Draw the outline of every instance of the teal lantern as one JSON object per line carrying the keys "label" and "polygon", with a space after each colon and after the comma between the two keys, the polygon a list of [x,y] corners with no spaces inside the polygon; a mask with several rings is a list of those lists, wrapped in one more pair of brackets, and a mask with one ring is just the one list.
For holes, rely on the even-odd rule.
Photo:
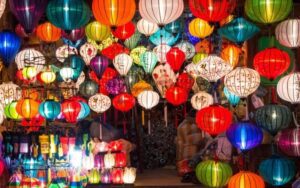
{"label": "teal lantern", "polygon": [[91,96],[96,94],[98,91],[98,84],[95,82],[91,80],[88,80],[84,82],[80,85],[79,90],[80,94],[85,97],[87,98],[91,97]]}
{"label": "teal lantern", "polygon": [[53,100],[46,100],[46,101],[41,103],[39,106],[39,111],[40,115],[44,117],[46,120],[50,120],[51,121],[55,120],[58,115],[60,114],[61,110],[61,108],[60,103],[57,102]]}
{"label": "teal lantern", "polygon": [[80,101],[81,109],[77,118],[77,120],[81,120],[87,117],[90,113],[90,108],[88,104],[84,102]]}
{"label": "teal lantern", "polygon": [[47,7],[46,12],[48,20],[54,25],[68,32],[69,31],[82,27],[87,24],[90,19],[91,15],[91,12],[89,7],[86,1],[80,0],[52,0],[48,3]]}
{"label": "teal lantern", "polygon": [[296,166],[295,162],[289,159],[282,157],[274,155],[272,157],[261,162],[259,166],[259,172],[260,174],[266,182],[273,186],[281,186],[286,184],[294,178],[296,171]]}
{"label": "teal lantern", "polygon": [[235,106],[239,103],[240,99],[241,98],[235,95],[229,91],[228,90],[225,86],[223,90],[224,94],[231,105]]}
{"label": "teal lantern", "polygon": [[140,64],[143,68],[146,73],[151,74],[156,65],[158,61],[158,59],[155,53],[148,51],[140,55]]}
{"label": "teal lantern", "polygon": [[174,34],[181,33],[184,29],[184,24],[183,19],[179,18],[181,19],[178,19],[164,26],[164,27],[166,31],[171,33]]}
{"label": "teal lantern", "polygon": [[69,66],[73,69],[79,72],[81,72],[85,66],[85,62],[84,61],[80,56],[76,55],[73,55],[69,56],[69,57],[65,59],[64,64]]}
{"label": "teal lantern", "polygon": [[130,49],[134,49],[136,46],[137,48],[137,46],[141,40],[141,38],[142,34],[136,30],[136,32],[129,38],[124,41],[124,45],[128,48]]}
{"label": "teal lantern", "polygon": [[159,30],[155,32],[155,33],[150,36],[150,38],[149,38],[152,43],[157,46],[162,44],[166,44],[170,46],[174,45],[179,38],[180,36],[180,34],[178,34],[174,36],[173,35],[173,34],[169,32],[164,29],[159,29]]}

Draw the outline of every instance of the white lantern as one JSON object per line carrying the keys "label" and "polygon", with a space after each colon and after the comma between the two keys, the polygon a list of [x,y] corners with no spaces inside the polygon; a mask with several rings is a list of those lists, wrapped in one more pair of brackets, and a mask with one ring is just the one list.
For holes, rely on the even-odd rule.
{"label": "white lantern", "polygon": [[133,60],[131,56],[130,56],[125,53],[120,53],[122,54],[119,54],[114,58],[113,63],[114,66],[119,73],[119,74],[123,76],[127,75],[127,74],[131,67],[133,63]]}
{"label": "white lantern", "polygon": [[200,76],[200,73],[196,65],[197,64],[195,64],[193,62],[189,63],[185,68],[185,71],[195,79],[199,76]]}
{"label": "white lantern", "polygon": [[141,16],[145,19],[149,21],[157,24],[161,26],[169,23],[174,21],[179,17],[180,17],[184,9],[184,4],[183,0],[140,0],[139,5],[139,9]]}
{"label": "white lantern", "polygon": [[97,49],[91,44],[87,42],[88,43],[86,43],[80,47],[80,54],[83,59],[88,67],[89,63],[90,64],[91,59],[97,55]]}
{"label": "white lantern", "polygon": [[[1,103],[0,106],[0,124],[1,126],[3,122],[6,117],[5,116],[4,109]],[[1,141],[1,134],[0,136],[0,143]],[[0,153],[1,155],[1,151]]]}
{"label": "white lantern", "polygon": [[62,67],[64,68],[60,69],[59,73],[63,80],[67,82],[70,82],[72,79],[74,75],[74,70],[72,68],[68,67]]}
{"label": "white lantern", "polygon": [[56,57],[58,61],[63,62],[64,62],[66,58],[72,55],[74,55],[78,54],[78,52],[76,48],[68,45],[62,45],[64,46],[59,46],[61,47],[57,48],[56,53]]}
{"label": "white lantern", "polygon": [[277,92],[280,98],[293,104],[297,104],[300,103],[300,73],[293,73],[286,76],[282,77],[279,81],[277,85]]}
{"label": "white lantern", "polygon": [[133,184],[135,182],[136,176],[136,168],[127,168],[127,166],[124,170],[123,177],[123,182],[126,184]]}
{"label": "white lantern", "polygon": [[189,42],[183,41],[179,43],[174,47],[177,47],[182,51],[185,53],[186,60],[188,59],[192,59],[190,58],[194,57],[195,53],[195,48],[193,44]]}
{"label": "white lantern", "polygon": [[91,109],[92,110],[96,112],[97,113],[102,113],[106,111],[110,108],[111,104],[111,99],[107,96],[103,94],[99,93],[97,94],[96,94],[90,97],[88,101],[88,104]]}
{"label": "white lantern", "polygon": [[85,81],[85,73],[83,72],[81,72],[75,84],[76,89],[79,89],[80,85]]}
{"label": "white lantern", "polygon": [[284,21],[277,25],[275,32],[277,40],[283,45],[290,48],[295,48],[300,46],[300,19],[291,19]]}
{"label": "white lantern", "polygon": [[154,91],[144,91],[142,92],[137,96],[138,102],[141,106],[148,110],[149,110],[156,106],[159,102],[159,100],[160,98],[158,93]]}
{"label": "white lantern", "polygon": [[110,169],[114,167],[115,165],[115,155],[110,153],[108,153],[104,155],[104,164],[105,168]]}
{"label": "white lantern", "polygon": [[192,96],[191,101],[192,107],[197,110],[201,110],[201,109],[209,106],[213,104],[214,100],[212,96],[208,93],[200,91],[200,92],[197,93]]}
{"label": "white lantern", "polygon": [[44,68],[45,62],[45,58],[43,54],[39,51],[34,49],[35,48],[27,48],[25,49],[24,49],[17,54],[15,58],[15,61],[19,70],[24,68],[25,67],[32,66],[36,68],[37,72],[39,72]]}
{"label": "white lantern", "polygon": [[82,168],[86,170],[90,170],[94,168],[94,156],[91,152],[88,156],[84,154],[83,153],[82,164]]}
{"label": "white lantern", "polygon": [[165,44],[163,44],[156,46],[153,50],[153,51],[156,55],[158,59],[158,61],[162,63],[166,62],[166,55],[169,51],[171,48],[171,47]]}
{"label": "white lantern", "polygon": [[19,100],[21,98],[22,92],[20,87],[12,82],[5,82],[0,85],[0,103],[1,103],[3,107],[9,104],[13,101]]}
{"label": "white lantern", "polygon": [[155,23],[150,22],[142,18],[143,19],[140,19],[137,23],[137,28],[139,32],[147,36],[149,36],[155,33],[159,28],[157,24]]}
{"label": "white lantern", "polygon": [[0,18],[1,18],[4,12],[6,5],[6,0],[1,0],[0,3]]}
{"label": "white lantern", "polygon": [[199,76],[200,76],[209,81],[210,82],[215,82],[230,72],[233,68],[230,64],[226,62],[222,59],[216,55],[209,55],[209,56],[200,61],[200,62],[196,64],[196,68],[200,74]]}
{"label": "white lantern", "polygon": [[156,84],[156,86],[158,90],[163,98],[165,97],[165,93],[167,89],[174,85],[176,81],[176,76],[173,70],[171,69],[170,65],[166,63],[167,64],[161,64],[155,67],[155,68],[152,73],[152,77]]}
{"label": "white lantern", "polygon": [[232,93],[242,98],[244,98],[256,91],[260,84],[260,76],[258,72],[252,69],[245,67],[238,67],[225,76],[224,83],[228,90]]}

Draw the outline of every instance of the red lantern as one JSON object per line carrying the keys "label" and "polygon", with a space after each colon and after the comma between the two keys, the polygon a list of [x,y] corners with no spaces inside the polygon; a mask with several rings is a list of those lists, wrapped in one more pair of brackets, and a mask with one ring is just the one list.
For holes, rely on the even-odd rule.
{"label": "red lantern", "polygon": [[123,169],[113,169],[111,173],[112,179],[112,183],[115,184],[123,184]]}
{"label": "red lantern", "polygon": [[116,30],[112,31],[112,34],[116,37],[121,40],[124,40],[129,38],[134,34],[135,30],[135,26],[132,22],[128,22],[127,24],[120,26],[117,27]]}
{"label": "red lantern", "polygon": [[165,94],[166,99],[167,101],[175,106],[177,106],[182,104],[187,101],[188,97],[188,94],[186,90],[180,87],[175,86],[171,86],[173,87],[168,88]]}
{"label": "red lantern", "polygon": [[131,95],[127,93],[123,93],[118,95],[113,98],[113,104],[114,108],[115,108],[120,111],[126,112],[130,110],[134,107],[135,103],[135,98]]}
{"label": "red lantern", "polygon": [[81,106],[79,102],[70,100],[68,100],[63,102],[61,108],[62,106],[62,112],[67,122],[74,123],[77,121],[77,118],[81,109]]}
{"label": "red lantern", "polygon": [[0,176],[3,174],[5,167],[4,161],[1,159],[0,160]]}
{"label": "red lantern", "polygon": [[174,47],[168,51],[166,55],[166,58],[167,62],[171,67],[174,71],[176,71],[180,70],[180,69],[182,65],[185,60],[185,53],[183,51],[176,47]]}
{"label": "red lantern", "polygon": [[126,154],[122,152],[118,153],[116,153],[115,158],[115,167],[117,167],[121,168],[126,167],[126,166],[127,161]]}
{"label": "red lantern", "polygon": [[60,137],[60,142],[62,147],[63,155],[67,155],[70,149],[74,148],[75,147],[75,143],[76,139],[75,137]]}
{"label": "red lantern", "polygon": [[102,55],[103,55],[112,60],[117,55],[121,53],[125,53],[128,54],[129,52],[129,50],[121,45],[122,44],[117,43],[113,43],[113,44],[109,46],[101,51]]}
{"label": "red lantern", "polygon": [[189,0],[189,6],[192,13],[195,16],[209,22],[218,22],[230,15],[232,13],[236,6],[236,0]]}
{"label": "red lantern", "polygon": [[123,148],[122,142],[120,141],[113,141],[109,143],[108,146],[108,150],[113,151],[121,151]]}
{"label": "red lantern", "polygon": [[280,50],[276,48],[268,48],[256,54],[254,58],[254,62],[253,64],[254,68],[258,71],[260,75],[265,77],[269,79],[269,80],[273,80],[277,77],[282,74],[289,68],[290,64],[290,58],[287,52]]}
{"label": "red lantern", "polygon": [[212,105],[210,106],[202,109],[197,112],[196,117],[196,122],[199,128],[204,131],[212,135],[218,135],[218,134],[226,131],[229,127],[232,121],[232,116],[231,112],[227,109],[219,105]]}
{"label": "red lantern", "polygon": [[188,93],[191,90],[194,84],[194,79],[187,73],[182,73],[178,76],[176,85],[180,87],[185,89]]}

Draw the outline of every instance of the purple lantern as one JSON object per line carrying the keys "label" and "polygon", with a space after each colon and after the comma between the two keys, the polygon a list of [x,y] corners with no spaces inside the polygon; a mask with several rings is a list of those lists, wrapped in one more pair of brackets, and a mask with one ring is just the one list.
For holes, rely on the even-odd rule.
{"label": "purple lantern", "polygon": [[101,79],[102,76],[105,70],[108,66],[109,62],[108,58],[107,58],[103,56],[95,56],[95,57],[91,59],[90,64],[91,69],[93,70],[99,79]]}
{"label": "purple lantern", "polygon": [[27,33],[31,33],[38,23],[45,10],[48,0],[10,0],[9,2],[11,10],[20,23],[24,28],[26,32]]}
{"label": "purple lantern", "polygon": [[278,134],[277,141],[278,145],[281,150],[281,151],[290,156],[299,157],[300,155],[300,128],[297,128],[293,129],[287,129],[282,131]]}
{"label": "purple lantern", "polygon": [[117,78],[114,78],[110,80],[106,83],[106,90],[107,90],[109,94],[117,95],[121,93],[126,91],[126,86],[124,80],[119,77],[115,77]]}
{"label": "purple lantern", "polygon": [[62,32],[62,36],[67,39],[73,42],[81,39],[85,36],[85,28],[83,27],[80,28],[71,30],[71,31],[67,33],[64,29]]}

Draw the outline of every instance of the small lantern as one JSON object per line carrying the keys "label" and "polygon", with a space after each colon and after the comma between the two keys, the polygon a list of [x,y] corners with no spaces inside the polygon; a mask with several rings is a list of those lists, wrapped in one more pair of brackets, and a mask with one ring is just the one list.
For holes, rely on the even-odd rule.
{"label": "small lantern", "polygon": [[116,27],[116,29],[112,31],[112,34],[117,38],[121,40],[124,40],[130,38],[135,32],[135,25],[131,22],[129,22],[125,24],[120,26]]}
{"label": "small lantern", "polygon": [[16,111],[23,117],[27,119],[30,119],[34,117],[38,114],[39,102],[38,102],[34,100],[29,98],[25,98],[18,101],[16,107]]}
{"label": "small lantern", "polygon": [[236,106],[240,101],[240,97],[239,97],[235,95],[229,91],[228,90],[225,86],[223,90],[225,96],[231,105]]}
{"label": "small lantern", "polygon": [[211,95],[208,93],[201,91],[197,93],[192,96],[191,101],[192,107],[197,110],[200,110],[213,104],[213,99],[212,95]]}
{"label": "small lantern", "polygon": [[127,93],[123,93],[121,94],[120,94],[113,98],[113,104],[114,108],[123,112],[126,112],[130,110],[134,107],[135,103],[135,98],[131,95]]}
{"label": "small lantern", "polygon": [[102,155],[97,154],[96,156],[95,154],[94,161],[94,167],[98,169],[103,169],[104,167],[104,156]]}
{"label": "small lantern", "polygon": [[57,102],[53,100],[46,100],[46,101],[41,103],[39,106],[39,111],[40,115],[47,119],[48,120],[52,120],[56,119],[61,112],[61,107],[60,103]]}
{"label": "small lantern", "polygon": [[65,61],[65,59],[72,55],[74,55],[78,54],[78,50],[74,47],[67,45],[63,45],[59,47],[56,50],[55,55],[58,61],[63,62]]}
{"label": "small lantern", "polygon": [[186,41],[182,41],[175,46],[177,47],[182,51],[185,53],[186,60],[193,58],[196,52],[195,49],[194,45],[191,43]]}
{"label": "small lantern", "polygon": [[101,176],[98,170],[97,169],[93,169],[89,172],[88,176],[88,180],[90,184],[98,184],[100,182],[101,178]]}
{"label": "small lantern", "polygon": [[287,129],[282,131],[278,133],[277,139],[277,143],[281,151],[286,154],[290,156],[299,157],[300,155],[300,144],[299,140],[300,134],[300,128],[296,128],[294,129]]}
{"label": "small lantern", "polygon": [[42,155],[43,154],[48,154],[50,151],[50,143],[49,136],[44,134],[39,136],[39,141]]}
{"label": "small lantern", "polygon": [[40,77],[43,83],[48,84],[52,83],[54,82],[56,78],[56,74],[52,71],[51,70],[47,70],[42,72],[41,73]]}
{"label": "small lantern", "polygon": [[0,103],[1,103],[3,107],[7,105],[13,101],[15,100],[19,100],[21,97],[21,88],[17,85],[12,82],[3,82],[0,86]]}
{"label": "small lantern", "polygon": [[123,184],[123,170],[121,169],[116,169],[118,168],[114,169],[111,171],[112,183],[115,184]]}
{"label": "small lantern", "polygon": [[104,164],[105,168],[110,169],[115,166],[115,155],[110,153],[108,153],[104,155]]}
{"label": "small lantern", "polygon": [[156,106],[159,102],[159,100],[160,98],[158,93],[154,91],[150,91],[146,90],[148,91],[144,91],[140,93],[137,97],[138,103],[144,108],[148,110],[149,110]]}
{"label": "small lantern", "polygon": [[87,43],[83,44],[80,48],[80,54],[85,62],[86,65],[89,65],[92,58],[94,58],[97,54],[97,50],[93,45],[89,43]]}
{"label": "small lantern", "polygon": [[158,60],[156,54],[153,52],[151,52],[147,51],[143,53],[139,56],[140,58],[140,63],[143,68],[144,69],[146,73],[151,74],[153,70],[156,65]]}
{"label": "small lantern", "polygon": [[43,41],[48,43],[55,42],[59,40],[61,36],[61,29],[58,28],[53,25],[49,22],[45,22],[45,23],[39,25],[36,30],[36,34],[39,39]]}
{"label": "small lantern", "polygon": [[98,92],[98,84],[95,82],[91,80],[88,80],[84,82],[80,85],[79,90],[80,94],[85,97],[88,98],[94,95]]}
{"label": "small lantern", "polygon": [[62,79],[67,82],[71,81],[74,76],[74,70],[72,68],[68,67],[62,67],[64,68],[60,69],[59,73]]}
{"label": "small lantern", "polygon": [[136,97],[142,92],[148,90],[153,90],[152,86],[150,86],[152,85],[148,83],[143,80],[140,80],[140,81],[134,84],[131,89],[131,94],[135,97]]}
{"label": "small lantern", "polygon": [[103,172],[101,174],[101,182],[105,184],[110,184],[112,180],[112,178],[110,170],[103,170]]}
{"label": "small lantern", "polygon": [[122,152],[118,153],[116,153],[115,156],[115,167],[119,168],[123,168],[126,167],[127,157],[126,159],[126,154]]}
{"label": "small lantern", "polygon": [[143,19],[140,19],[137,23],[137,27],[138,31],[146,36],[149,36],[153,34],[159,29],[158,25],[147,20],[142,18]]}
{"label": "small lantern", "polygon": [[23,78],[27,79],[25,80],[30,80],[34,78],[38,73],[36,69],[36,67],[32,66],[28,66],[22,69],[22,71]]}
{"label": "small lantern", "polygon": [[94,95],[89,98],[88,104],[91,109],[97,113],[102,113],[106,111],[110,108],[111,104],[111,101],[109,97],[100,93]]}
{"label": "small lantern", "polygon": [[194,18],[189,24],[189,31],[191,35],[200,38],[204,38],[208,36],[213,32],[214,28],[213,26],[210,26],[210,24],[204,20],[203,20],[199,18]]}
{"label": "small lantern", "polygon": [[77,119],[81,109],[81,106],[79,102],[75,101],[74,101],[68,100],[70,101],[65,101],[61,104],[62,112],[67,122],[71,122],[72,123],[77,122]]}
{"label": "small lantern", "polygon": [[127,166],[124,170],[123,177],[123,182],[126,184],[133,184],[135,182],[136,176],[136,168],[127,168]]}

